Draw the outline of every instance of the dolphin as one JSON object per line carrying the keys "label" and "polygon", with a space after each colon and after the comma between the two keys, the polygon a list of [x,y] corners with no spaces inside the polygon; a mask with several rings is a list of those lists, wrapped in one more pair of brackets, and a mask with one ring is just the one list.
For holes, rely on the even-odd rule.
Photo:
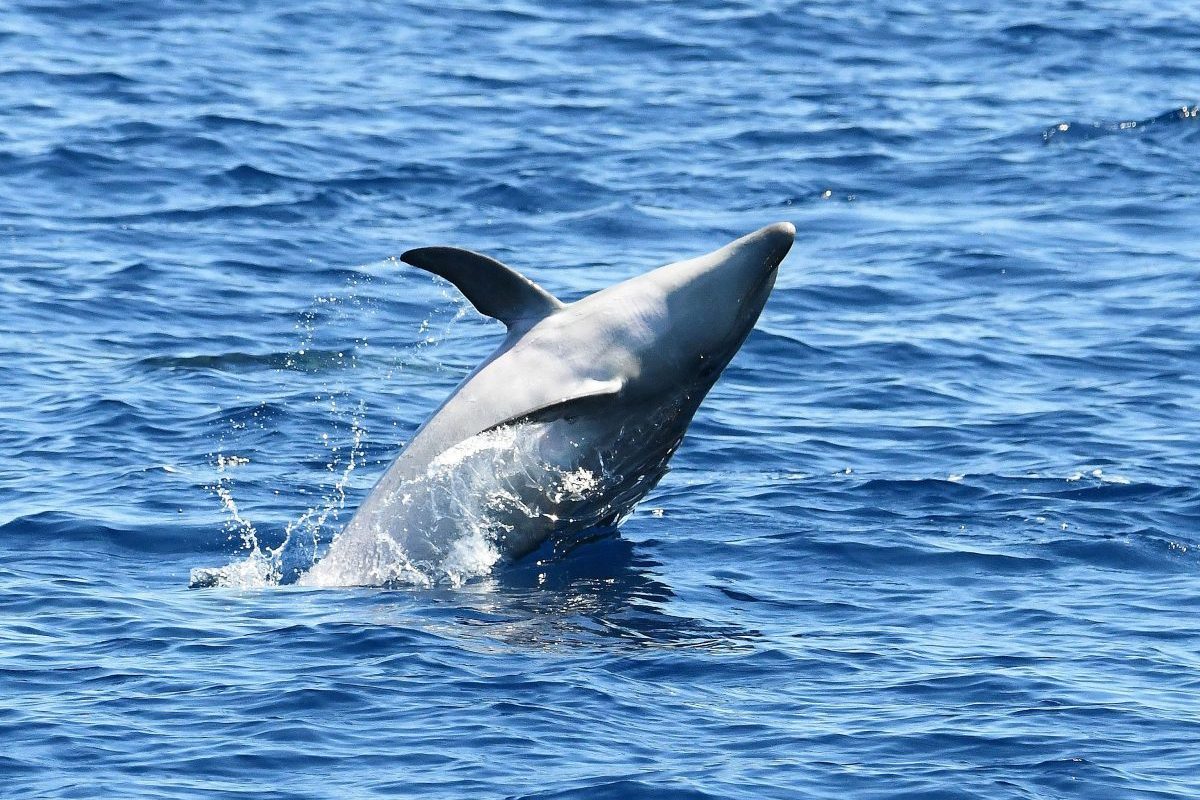
{"label": "dolphin", "polygon": [[520,273],[482,254],[451,247],[425,247],[404,252],[400,260],[450,281],[480,313],[503,322],[508,332],[496,350],[468,375],[414,435],[330,545],[326,554],[298,579],[305,585],[379,585],[432,575],[451,557],[462,557],[461,545],[473,531],[492,554],[485,567],[500,558],[516,559],[537,549],[548,537],[618,524],[662,478],[698,407],[753,328],[774,285],[778,268],[794,241],[795,226],[783,221],[746,235],[711,253],[664,266],[566,304]]}

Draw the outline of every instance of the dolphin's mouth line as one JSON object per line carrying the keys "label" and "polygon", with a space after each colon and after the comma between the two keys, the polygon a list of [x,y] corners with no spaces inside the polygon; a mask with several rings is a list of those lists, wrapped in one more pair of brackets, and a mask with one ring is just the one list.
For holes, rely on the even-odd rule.
{"label": "dolphin's mouth line", "polygon": [[763,289],[766,284],[777,276],[779,268],[786,253],[777,260],[773,258],[768,260],[768,268],[753,289],[750,296],[757,296]]}
{"label": "dolphin's mouth line", "polygon": [[790,251],[791,247],[790,241],[786,246],[778,247],[770,256],[767,260],[769,266],[769,270],[777,270]]}

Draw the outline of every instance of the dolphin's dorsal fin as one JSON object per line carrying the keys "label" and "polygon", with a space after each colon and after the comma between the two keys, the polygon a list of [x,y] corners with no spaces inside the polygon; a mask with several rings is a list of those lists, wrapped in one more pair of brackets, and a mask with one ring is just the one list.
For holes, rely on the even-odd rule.
{"label": "dolphin's dorsal fin", "polygon": [[409,250],[400,256],[402,261],[435,274],[451,282],[481,314],[498,319],[511,329],[514,325],[535,322],[564,307],[560,301],[528,278],[492,258],[467,250],[451,247],[436,246]]}

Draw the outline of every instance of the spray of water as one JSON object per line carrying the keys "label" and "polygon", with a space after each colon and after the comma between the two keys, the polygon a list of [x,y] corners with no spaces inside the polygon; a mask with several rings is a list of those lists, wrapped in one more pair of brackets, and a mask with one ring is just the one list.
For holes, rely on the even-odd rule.
{"label": "spray of water", "polygon": [[[232,563],[218,568],[200,568],[192,571],[190,585],[259,588],[293,582],[317,561],[323,546],[328,546],[338,529],[352,475],[364,462],[367,410],[365,402],[352,396],[363,379],[359,371],[370,345],[365,335],[355,339],[353,347],[342,349],[320,348],[329,335],[340,339],[346,329],[358,330],[376,313],[371,300],[360,293],[361,285],[370,281],[355,277],[339,292],[317,296],[294,324],[299,339],[282,365],[283,381],[295,380],[295,373],[320,372],[323,382],[312,398],[329,422],[330,429],[319,435],[326,452],[325,476],[318,501],[285,524],[283,540],[272,548],[237,501],[236,469],[249,464],[249,458],[228,454],[229,438],[236,440],[246,427],[244,421],[230,422],[230,430],[221,436],[221,448],[211,456],[214,476],[206,488],[217,498],[225,515],[228,538],[240,545],[240,554]],[[468,307],[446,289],[441,293],[448,302],[420,323],[417,340],[385,360],[374,358],[370,362],[385,372],[371,379],[387,381],[416,361],[428,361],[434,349],[468,313]],[[480,541],[463,540],[455,545],[448,570],[455,576],[477,575],[496,560]],[[427,570],[405,567],[407,556],[390,540],[380,540],[381,551],[374,563],[394,565],[383,582],[422,584],[432,582]],[[390,270],[395,264],[386,263],[372,266]]]}
{"label": "spray of water", "polygon": [[[234,498],[234,484],[229,471],[249,463],[245,457],[216,454],[214,460],[217,479],[208,487],[218,498],[227,517],[226,527],[230,539],[239,539],[245,556],[221,568],[200,568],[192,571],[190,581],[193,586],[222,586],[236,588],[259,588],[289,582],[314,562],[328,524],[335,520],[345,506],[347,485],[355,469],[362,464],[365,430],[362,426],[363,406],[361,402],[348,419],[351,436],[348,446],[331,445],[327,470],[336,474],[336,478],[324,493],[320,501],[286,524],[283,542],[274,547],[266,546],[254,524],[243,514]],[[336,401],[330,402],[336,412]]]}

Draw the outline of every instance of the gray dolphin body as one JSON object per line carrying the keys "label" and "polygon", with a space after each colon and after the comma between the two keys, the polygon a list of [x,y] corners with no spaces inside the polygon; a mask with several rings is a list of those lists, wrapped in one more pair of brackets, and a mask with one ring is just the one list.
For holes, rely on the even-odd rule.
{"label": "gray dolphin body", "polygon": [[[480,313],[499,319],[508,327],[504,342],[460,384],[415,434],[320,560],[299,581],[320,585],[378,584],[404,578],[395,561],[429,575],[462,536],[466,513],[471,525],[483,524],[499,555],[516,558],[537,548],[549,535],[617,523],[659,481],[700,403],[751,331],[774,285],[778,267],[793,243],[795,228],[788,222],[760,229],[706,255],[664,266],[566,305],[518,273],[485,256],[455,248],[429,247],[406,252],[401,260],[452,281]],[[473,454],[488,449],[488,436],[507,430],[523,431],[522,436],[490,445],[515,449],[472,462]],[[467,514],[464,494],[487,495]]]}

